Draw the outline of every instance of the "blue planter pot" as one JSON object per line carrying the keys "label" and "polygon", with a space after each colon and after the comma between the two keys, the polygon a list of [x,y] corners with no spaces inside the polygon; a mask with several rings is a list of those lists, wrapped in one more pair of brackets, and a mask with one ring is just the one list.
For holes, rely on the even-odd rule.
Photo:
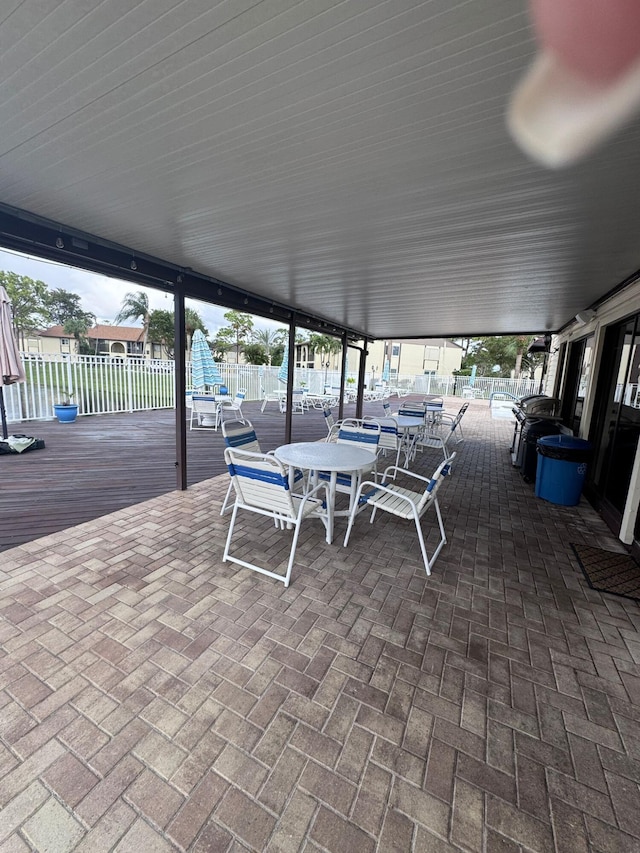
{"label": "blue planter pot", "polygon": [[68,423],[73,422],[76,420],[78,412],[78,407],[77,403],[72,405],[54,405],[53,407],[55,416],[56,416],[60,423]]}

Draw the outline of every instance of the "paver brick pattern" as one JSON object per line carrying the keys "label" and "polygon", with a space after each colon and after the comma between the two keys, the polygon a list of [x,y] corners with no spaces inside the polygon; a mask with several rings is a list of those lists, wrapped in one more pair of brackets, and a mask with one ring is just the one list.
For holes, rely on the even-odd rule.
{"label": "paver brick pattern", "polygon": [[[0,572],[0,850],[161,851],[447,851],[526,853],[640,851],[640,611],[636,603],[590,590],[577,565],[570,542],[620,547],[590,506],[560,507],[538,500],[510,463],[511,422],[491,419],[486,401],[472,401],[453,474],[439,494],[449,540],[428,579],[425,575],[413,527],[390,517],[358,517],[349,546],[343,549],[340,521],[334,545],[326,545],[322,526],[312,521],[303,526],[290,588],[221,560],[228,519],[218,514],[228,483],[225,475],[4,552]],[[276,566],[287,558],[289,534],[251,516],[243,525],[239,548]],[[418,463],[425,474],[438,462],[425,454]]]}

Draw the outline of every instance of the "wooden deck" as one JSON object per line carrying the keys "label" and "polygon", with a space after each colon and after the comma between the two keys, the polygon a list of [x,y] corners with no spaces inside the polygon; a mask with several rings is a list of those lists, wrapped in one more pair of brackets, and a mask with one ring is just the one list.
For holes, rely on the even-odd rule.
{"label": "wooden deck", "polygon": [[[175,459],[175,417],[172,409],[129,414],[86,416],[71,424],[60,424],[56,421],[9,424],[9,433],[31,435],[45,440],[46,448],[18,455],[0,455],[0,551],[166,493],[176,488]],[[188,485],[225,473],[222,432],[188,431]],[[284,417],[271,402],[263,414],[258,402],[244,404],[243,410],[254,425],[264,451],[271,450],[284,442]],[[293,440],[316,440],[327,434],[321,409],[293,417]],[[364,414],[382,414],[381,403],[367,403]],[[345,407],[345,415],[354,415],[354,404]]]}

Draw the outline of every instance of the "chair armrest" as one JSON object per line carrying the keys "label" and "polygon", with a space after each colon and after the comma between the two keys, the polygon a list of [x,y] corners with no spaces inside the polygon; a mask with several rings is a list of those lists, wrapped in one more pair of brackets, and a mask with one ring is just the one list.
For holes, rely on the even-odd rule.
{"label": "chair armrest", "polygon": [[[391,471],[399,472],[408,476],[411,478],[422,481],[428,484],[431,480],[431,477],[426,477],[422,475],[416,473],[404,468],[397,466],[390,466],[384,470],[382,477],[386,479],[387,473]],[[395,479],[395,476],[391,479]],[[379,486],[381,484],[376,484]]]}
{"label": "chair armrest", "polygon": [[371,486],[373,492],[381,492],[392,495],[397,499],[405,502],[417,510],[417,503],[409,497],[397,491],[397,489],[372,481],[365,481],[360,484],[356,497],[355,508],[361,503],[368,503],[368,497],[362,497],[366,486]]}

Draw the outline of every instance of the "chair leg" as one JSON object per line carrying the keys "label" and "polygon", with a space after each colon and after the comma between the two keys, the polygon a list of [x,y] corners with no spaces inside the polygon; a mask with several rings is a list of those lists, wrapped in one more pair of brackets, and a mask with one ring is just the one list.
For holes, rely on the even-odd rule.
{"label": "chair leg", "polygon": [[222,516],[228,511],[229,507],[229,500],[232,494],[233,490],[233,483],[231,480],[223,502],[220,514]]}
{"label": "chair leg", "polygon": [[229,554],[230,545],[234,528],[236,521],[238,506],[237,502],[234,502],[233,510],[228,533],[225,545],[223,556],[223,562],[226,562]]}
{"label": "chair leg", "polygon": [[297,544],[301,526],[301,516],[299,515],[295,526],[295,530],[292,543],[290,555],[285,576],[283,577],[284,586],[288,588],[292,570]]}
{"label": "chair leg", "polygon": [[[342,546],[347,547],[356,514],[356,512],[352,511],[349,516],[349,519],[344,541]],[[359,501],[360,492],[359,490],[356,496],[356,501]],[[354,506],[357,507],[357,502]]]}
{"label": "chair leg", "polygon": [[440,540],[430,560],[427,555],[419,517],[414,515],[415,521],[422,552],[424,562],[427,576],[431,574],[431,569],[442,548],[447,542],[442,517],[437,498],[434,498],[434,504],[440,535]]}
{"label": "chair leg", "polygon": [[427,576],[431,575],[430,565],[426,550],[426,548],[418,514],[414,512],[414,519],[416,527],[421,550],[426,572]]}

